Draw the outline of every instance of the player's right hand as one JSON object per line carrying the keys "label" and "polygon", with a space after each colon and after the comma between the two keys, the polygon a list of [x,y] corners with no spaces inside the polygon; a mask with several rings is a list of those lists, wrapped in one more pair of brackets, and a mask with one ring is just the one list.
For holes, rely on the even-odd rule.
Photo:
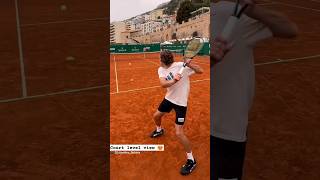
{"label": "player's right hand", "polygon": [[178,73],[174,76],[174,79],[175,81],[179,81],[182,77],[182,75]]}

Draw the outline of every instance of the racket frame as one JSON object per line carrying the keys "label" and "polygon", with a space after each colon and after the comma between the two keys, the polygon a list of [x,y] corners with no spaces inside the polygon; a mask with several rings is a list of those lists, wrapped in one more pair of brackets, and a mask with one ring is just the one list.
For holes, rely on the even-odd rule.
{"label": "racket frame", "polygon": [[[191,40],[192,42],[194,39],[198,39],[200,40],[200,44],[198,49],[196,49],[198,50],[194,52],[193,56],[189,57],[184,56],[187,54],[185,53],[183,58],[184,60],[189,59],[193,59],[193,57],[194,57],[200,52],[203,47],[204,43],[204,40],[203,39],[199,37],[196,37]],[[181,76],[184,70],[187,65],[188,64],[184,62],[183,65],[179,71],[179,73]],[[188,44],[184,52],[186,52],[186,49],[188,49],[189,44]]]}

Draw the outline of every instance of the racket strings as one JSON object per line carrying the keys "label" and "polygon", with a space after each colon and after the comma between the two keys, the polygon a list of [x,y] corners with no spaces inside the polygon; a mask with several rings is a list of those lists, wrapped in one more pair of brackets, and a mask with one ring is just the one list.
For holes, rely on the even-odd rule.
{"label": "racket strings", "polygon": [[196,51],[201,45],[200,41],[195,41],[191,43],[190,42],[186,50],[189,51]]}
{"label": "racket strings", "polygon": [[193,39],[192,42],[191,40],[185,50],[184,55],[185,57],[190,58],[194,57],[201,49],[202,47],[202,43],[200,39]]}

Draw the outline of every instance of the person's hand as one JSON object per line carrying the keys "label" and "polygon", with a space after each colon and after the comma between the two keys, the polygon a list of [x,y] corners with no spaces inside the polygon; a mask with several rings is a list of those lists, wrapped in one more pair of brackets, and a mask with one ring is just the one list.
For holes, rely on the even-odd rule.
{"label": "person's hand", "polygon": [[174,77],[174,79],[176,82],[180,80],[182,78],[181,74],[177,73]]}
{"label": "person's hand", "polygon": [[187,66],[191,63],[192,59],[186,59],[185,58],[184,63],[186,63],[186,67]]}
{"label": "person's hand", "polygon": [[217,37],[217,38],[213,40],[213,45],[211,47],[211,52],[210,57],[211,61],[215,64],[221,61],[228,51],[232,48],[232,44],[227,42],[226,40],[220,37]]}

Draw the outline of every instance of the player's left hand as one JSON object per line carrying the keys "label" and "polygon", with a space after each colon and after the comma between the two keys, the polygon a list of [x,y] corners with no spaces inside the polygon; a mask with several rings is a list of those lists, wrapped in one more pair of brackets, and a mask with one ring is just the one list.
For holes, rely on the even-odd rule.
{"label": "player's left hand", "polygon": [[186,59],[185,58],[184,63],[186,63],[187,66],[190,64],[192,59]]}

